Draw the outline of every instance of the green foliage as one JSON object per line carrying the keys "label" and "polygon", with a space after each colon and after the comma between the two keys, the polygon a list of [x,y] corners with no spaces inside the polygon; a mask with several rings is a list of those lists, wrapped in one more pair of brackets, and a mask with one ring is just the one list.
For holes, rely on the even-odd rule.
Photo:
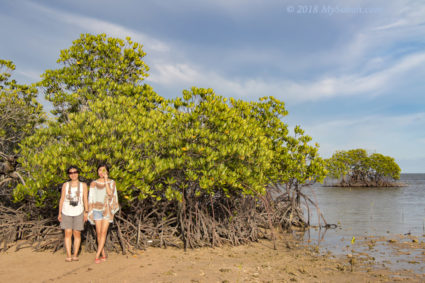
{"label": "green foliage", "polygon": [[289,157],[287,162],[282,161],[281,171],[283,169],[288,180],[288,181],[284,183],[294,184],[297,188],[299,184],[313,183],[316,182],[322,182],[328,173],[326,169],[325,162],[318,154],[319,145],[315,142],[314,146],[309,144],[312,139],[310,136],[306,135],[304,131],[297,125],[294,130],[295,134],[294,137],[290,136],[287,137],[287,145]]}
{"label": "green foliage", "polygon": [[[89,101],[106,96],[123,95],[133,96],[143,91],[147,86],[142,85],[142,82],[147,75],[148,67],[142,59],[145,55],[140,44],[133,42],[128,36],[125,41],[121,39],[108,37],[104,34],[95,35],[87,34],[82,34],[79,39],[75,40],[70,48],[61,51],[60,56],[56,63],[63,64],[62,68],[54,70],[47,70],[42,76],[43,80],[39,84],[44,90],[46,99],[54,104],[54,114],[58,114],[61,119],[66,119],[67,113],[72,113],[87,109]],[[156,102],[157,97],[146,97],[152,102]]]}
{"label": "green foliage", "polygon": [[[184,91],[182,99],[178,98],[170,102],[180,110],[173,115],[172,126],[174,132],[169,135],[168,150],[172,154],[170,158],[179,165],[178,169],[182,171],[174,177],[177,181],[175,186],[181,185],[189,190],[194,195],[205,193],[213,195],[219,193],[227,196],[244,194],[255,195],[264,194],[266,185],[269,181],[266,173],[271,167],[270,161],[275,157],[271,147],[271,141],[265,135],[263,129],[259,127],[255,118],[249,115],[241,115],[240,109],[228,104],[227,99],[217,95],[210,89],[192,88],[191,91]],[[235,103],[245,104],[241,100]]]}
{"label": "green foliage", "polygon": [[[121,96],[109,97],[89,103],[91,111],[82,112],[69,115],[69,122],[51,122],[47,128],[43,128],[23,143],[23,152],[25,157],[20,160],[25,169],[31,173],[32,178],[27,181],[27,187],[19,186],[15,191],[15,196],[19,201],[26,193],[36,198],[41,190],[45,199],[50,192],[46,188],[53,187],[64,179],[65,169],[69,164],[78,164],[81,168],[82,174],[92,179],[96,178],[94,168],[99,161],[109,161],[112,165],[111,176],[117,179],[122,196],[130,201],[137,197],[141,199],[148,197],[174,199],[181,200],[183,191],[190,188],[195,195],[203,192],[214,193],[214,188],[221,188],[225,194],[230,193],[229,188],[247,193],[262,192],[266,181],[263,172],[272,156],[271,150],[263,150],[262,145],[267,142],[262,138],[257,128],[250,129],[249,121],[243,119],[231,111],[221,98],[210,93],[198,104],[189,103],[185,111],[178,111],[165,103],[158,109],[147,110],[142,106],[143,95],[133,97]],[[205,90],[197,90],[193,92],[194,97]]]}
{"label": "green foliage", "polygon": [[294,185],[296,186],[308,183],[318,182],[322,182],[327,173],[323,159],[318,154],[318,144],[310,145],[311,137],[305,134],[299,125],[295,127],[293,137],[289,132],[288,127],[283,121],[284,116],[288,115],[283,102],[273,97],[262,97],[259,102],[246,102],[231,100],[235,107],[239,109],[243,115],[252,117],[257,126],[263,130],[264,134],[271,142],[271,149],[274,154],[274,158],[269,160],[270,166],[266,174],[269,179],[269,183],[278,184],[286,184],[290,186]]}
{"label": "green foliage", "polygon": [[37,89],[31,86],[17,84],[15,80],[10,80],[12,71],[15,70],[15,66],[11,61],[5,60],[0,60],[0,147],[0,152],[7,155],[15,155],[19,149],[18,143],[25,137],[34,133],[35,127],[43,122],[45,118],[42,107],[36,100],[37,94]]}
{"label": "green foliage", "polygon": [[[88,107],[92,110],[71,114],[67,122],[51,122],[48,127],[41,129],[23,143],[23,157],[20,161],[31,176],[26,187],[22,185],[15,190],[15,196],[18,201],[28,194],[39,199],[40,204],[51,194],[55,193],[54,187],[66,177],[64,171],[69,164],[77,164],[81,169],[81,174],[91,179],[96,178],[94,169],[99,161],[109,161],[112,165],[111,176],[117,180],[120,192],[124,202],[151,197],[157,199],[177,200],[181,201],[185,198],[219,194],[229,197],[236,195],[252,195],[257,196],[265,193],[266,186],[272,181],[284,180],[282,176],[294,178],[303,183],[310,177],[324,172],[315,151],[306,145],[310,139],[293,138],[290,150],[280,150],[286,154],[280,154],[275,147],[278,142],[271,139],[271,127],[262,128],[257,116],[249,114],[257,112],[250,103],[233,100],[233,104],[226,103],[226,99],[217,95],[210,89],[194,89],[183,92],[183,97],[165,102],[156,109],[147,109],[143,105],[144,95],[130,97],[126,96],[116,96],[90,102]],[[299,158],[291,161],[295,165],[288,165],[293,171],[284,173],[271,167],[277,164],[289,163],[288,157]],[[247,115],[241,115],[241,105],[245,105]],[[308,158],[309,164],[304,163]]]}
{"label": "green foliage", "polygon": [[127,39],[127,46],[122,40],[108,38],[104,35],[83,35],[70,49],[63,51],[58,62],[66,64],[64,68],[53,71],[46,71],[41,85],[46,88],[46,95],[53,103],[61,119],[51,122],[22,143],[23,156],[20,160],[24,169],[29,173],[25,186],[20,184],[14,191],[14,198],[19,201],[28,195],[36,199],[40,205],[57,193],[55,187],[66,179],[65,170],[68,165],[75,164],[81,168],[81,174],[90,180],[96,178],[95,168],[100,161],[112,164],[111,177],[117,180],[122,204],[127,204],[148,198],[183,202],[206,196],[227,197],[249,195],[256,196],[263,195],[269,185],[286,183],[297,184],[323,180],[326,173],[323,161],[317,154],[318,145],[310,146],[311,138],[299,127],[295,128],[293,137],[289,135],[288,127],[282,120],[287,113],[284,103],[272,97],[265,97],[256,102],[228,99],[215,94],[212,89],[193,88],[183,91],[183,96],[170,100],[165,100],[154,92],[150,86],[140,84],[147,68],[140,59],[144,55],[139,46]]}
{"label": "green foliage", "polygon": [[369,165],[376,178],[378,179],[386,177],[389,177],[397,181],[400,177],[401,170],[399,166],[395,161],[394,158],[377,153],[375,153],[369,156]]}
{"label": "green foliage", "polygon": [[373,184],[378,185],[382,185],[386,178],[390,178],[394,180],[399,180],[401,170],[395,161],[394,158],[377,153],[368,155],[365,149],[354,149],[352,150],[335,152],[331,158],[327,160],[327,168],[330,172],[330,176],[334,178],[341,179],[341,183],[346,185],[355,184],[361,184],[368,185]]}
{"label": "green foliage", "polygon": [[41,204],[45,199],[56,193],[55,187],[66,179],[65,169],[71,164],[75,164],[80,167],[82,176],[91,179],[97,178],[95,168],[98,163],[107,161],[112,165],[111,176],[117,179],[124,197],[131,195],[134,190],[139,190],[142,195],[148,195],[153,193],[145,184],[150,182],[153,175],[151,171],[153,160],[156,152],[152,152],[157,132],[154,130],[164,123],[164,115],[156,110],[147,111],[143,103],[145,97],[143,93],[133,97],[125,96],[106,97],[101,100],[96,100],[89,103],[91,111],[86,111],[69,114],[68,122],[53,121],[49,123],[48,127],[40,129],[22,143],[22,157],[20,161],[25,169],[32,176],[27,181],[27,186],[18,186],[15,191],[15,197],[18,201],[27,195],[37,198]]}

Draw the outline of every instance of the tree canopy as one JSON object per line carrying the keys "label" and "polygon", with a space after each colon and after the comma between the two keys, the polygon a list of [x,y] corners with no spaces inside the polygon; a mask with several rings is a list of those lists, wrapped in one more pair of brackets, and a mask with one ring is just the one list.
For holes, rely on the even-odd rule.
{"label": "tree canopy", "polygon": [[58,120],[53,121],[22,143],[23,155],[21,162],[29,173],[28,186],[18,186],[15,196],[20,200],[27,193],[32,196],[44,196],[40,200],[49,195],[49,190],[63,180],[65,167],[77,163],[88,178],[94,178],[93,165],[107,161],[113,165],[112,175],[116,177],[123,197],[129,201],[149,197],[173,199],[181,199],[186,189],[198,195],[202,192],[214,195],[219,192],[227,197],[231,194],[264,195],[267,185],[296,182],[302,184],[314,180],[322,181],[325,173],[323,160],[317,154],[318,145],[308,145],[311,140],[298,125],[292,137],[283,119],[287,112],[282,102],[272,97],[265,97],[256,102],[228,99],[215,94],[212,89],[193,88],[183,91],[182,97],[166,100],[155,93],[149,85],[141,83],[147,75],[148,67],[142,59],[145,55],[140,45],[129,38],[125,41],[101,35],[84,34],[69,48],[61,51],[58,63],[65,66],[58,69],[46,71],[40,83],[48,100],[52,101],[54,106],[53,114],[58,114]]}
{"label": "tree canopy", "polygon": [[142,83],[149,69],[143,60],[145,54],[140,44],[132,41],[129,37],[124,40],[118,38],[108,37],[104,34],[95,35],[89,34],[82,34],[79,39],[75,40],[70,48],[61,51],[57,63],[64,67],[58,69],[45,71],[42,75],[43,80],[38,85],[43,89],[46,99],[53,103],[54,109],[53,113],[65,120],[68,113],[73,113],[87,108],[90,101],[107,96],[122,95],[133,96],[141,92],[151,91],[151,96],[145,95],[145,103],[156,102],[157,97],[150,87]]}
{"label": "tree canopy", "polygon": [[36,127],[42,123],[46,117],[41,105],[36,99],[37,95],[37,90],[35,87],[19,84],[14,80],[10,79],[13,71],[15,70],[15,66],[12,61],[4,60],[0,60],[0,189],[3,189],[19,182],[23,182],[20,172],[20,168],[18,168],[17,157],[20,153],[19,143],[25,138],[32,135],[36,131]]}
{"label": "tree canopy", "polygon": [[10,80],[11,74],[15,70],[15,66],[12,61],[4,60],[0,60],[0,147],[0,152],[7,155],[14,155],[18,149],[18,144],[24,137],[29,136],[36,130],[36,126],[43,122],[45,117],[41,104],[36,100],[37,94],[37,89],[31,86],[18,84],[15,80]]}

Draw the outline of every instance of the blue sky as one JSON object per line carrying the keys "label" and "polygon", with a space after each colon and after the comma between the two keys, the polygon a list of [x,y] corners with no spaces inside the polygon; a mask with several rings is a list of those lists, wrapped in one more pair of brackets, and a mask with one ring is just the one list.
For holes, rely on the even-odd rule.
{"label": "blue sky", "polygon": [[150,75],[147,81],[163,97],[176,97],[191,86],[210,87],[223,96],[251,100],[270,95],[285,101],[289,114],[284,120],[291,126],[300,125],[320,144],[320,152],[323,157],[330,157],[335,150],[362,148],[394,157],[405,173],[425,172],[425,2],[385,0],[363,1],[332,1],[236,0],[114,1],[110,0],[28,1],[2,0],[0,4],[0,58],[12,60],[18,67],[13,77],[22,83],[36,82],[45,70],[59,67],[56,63],[61,49],[68,48],[81,33],[105,33],[111,36],[124,38],[128,36],[144,45],[146,63],[150,66]]}

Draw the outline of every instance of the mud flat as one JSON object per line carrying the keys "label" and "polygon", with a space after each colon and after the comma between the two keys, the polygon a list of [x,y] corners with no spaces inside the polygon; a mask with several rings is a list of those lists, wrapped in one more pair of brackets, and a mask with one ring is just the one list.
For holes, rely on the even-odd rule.
{"label": "mud flat", "polygon": [[381,245],[385,245],[401,253],[412,252],[416,253],[411,265],[423,265],[425,257],[424,243],[407,237],[399,237],[394,239],[380,238],[361,239],[358,243],[358,252],[349,250],[346,255],[334,256],[328,253],[324,255],[317,246],[304,245],[288,236],[282,236],[277,242],[277,251],[269,240],[244,246],[234,247],[206,248],[185,251],[173,248],[162,249],[152,247],[133,255],[109,254],[108,260],[99,264],[94,264],[94,253],[81,252],[79,261],[69,263],[64,261],[65,255],[62,251],[54,253],[48,251],[36,252],[26,249],[15,252],[13,248],[0,255],[0,282],[7,282],[195,282],[392,282],[396,281],[417,282],[425,282],[425,276],[420,271],[406,268],[396,269],[393,266],[377,263],[370,257],[365,249],[374,249]]}

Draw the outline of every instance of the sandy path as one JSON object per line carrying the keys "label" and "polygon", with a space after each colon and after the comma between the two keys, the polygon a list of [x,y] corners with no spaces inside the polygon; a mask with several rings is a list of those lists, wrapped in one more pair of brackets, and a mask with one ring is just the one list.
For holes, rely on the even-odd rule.
{"label": "sandy path", "polygon": [[355,267],[353,272],[347,270],[348,262],[345,258],[338,259],[318,254],[314,249],[297,246],[296,242],[279,241],[277,250],[273,250],[270,242],[263,242],[239,247],[205,248],[184,252],[179,249],[170,248],[164,249],[150,248],[136,255],[111,254],[106,262],[94,264],[94,254],[82,252],[80,256],[80,261],[68,263],[64,261],[65,257],[64,252],[34,252],[29,249],[14,252],[12,247],[8,252],[0,254],[0,282],[390,282],[404,280],[411,282],[425,282],[425,276],[407,273],[403,274],[377,269],[367,272],[365,267]]}

